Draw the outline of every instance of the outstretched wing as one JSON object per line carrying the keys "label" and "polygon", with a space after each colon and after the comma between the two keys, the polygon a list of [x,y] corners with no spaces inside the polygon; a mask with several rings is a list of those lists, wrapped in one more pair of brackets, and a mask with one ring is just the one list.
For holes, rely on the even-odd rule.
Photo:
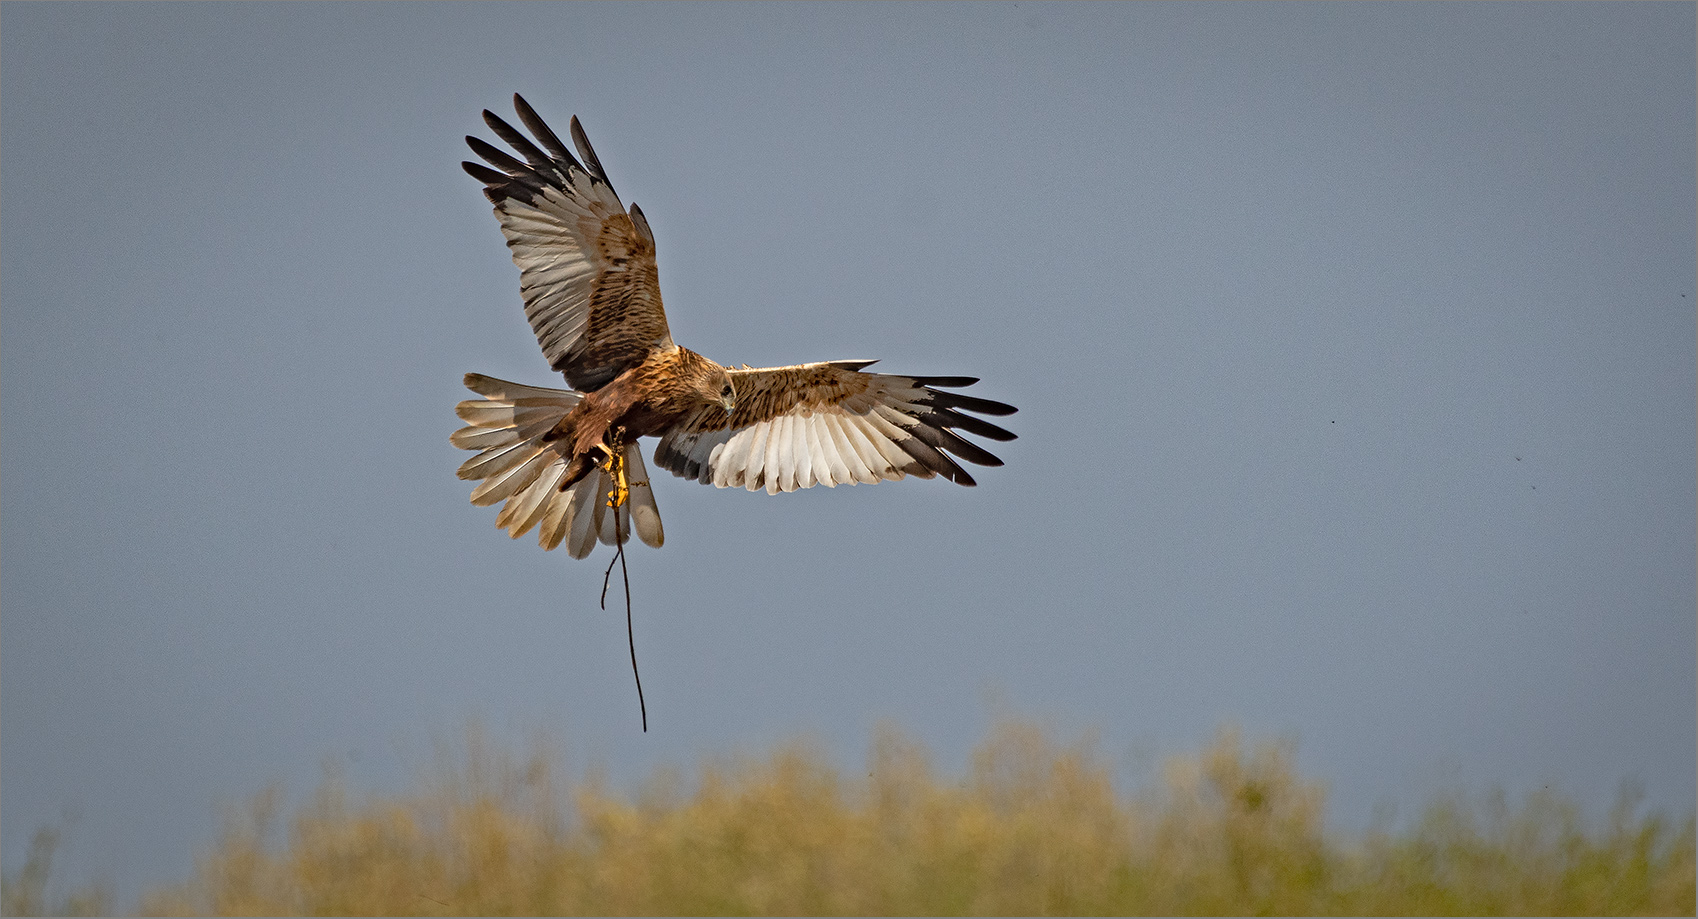
{"label": "outstretched wing", "polygon": [[976,484],[955,459],[987,466],[1002,466],[1000,459],[958,435],[957,430],[1005,442],[1016,435],[966,412],[1001,416],[1017,410],[1003,403],[942,391],[978,382],[968,377],[914,377],[858,372],[873,361],[834,361],[773,368],[731,370],[737,409],[730,417],[714,406],[691,415],[663,435],[654,455],[655,463],[679,476],[722,487],[742,487],[775,493],[822,485],[870,483],[912,475],[926,479],[938,475],[965,486]]}
{"label": "outstretched wing", "polygon": [[459,478],[480,481],[470,496],[473,504],[483,506],[505,502],[495,522],[515,539],[536,527],[540,546],[551,551],[564,541],[572,558],[585,558],[598,540],[607,545],[627,543],[633,523],[640,539],[654,548],[664,544],[663,530],[639,447],[634,443],[625,447],[631,489],[626,512],[616,514],[605,505],[613,481],[605,469],[597,469],[564,490],[558,486],[565,476],[567,463],[543,436],[583,398],[581,393],[521,385],[473,373],[465,375],[465,385],[485,399],[462,401],[455,411],[469,425],[454,432],[450,442],[463,449],[480,451],[458,469]]}
{"label": "outstretched wing", "polygon": [[513,103],[520,119],[535,137],[535,142],[486,109],[482,114],[487,125],[522,157],[523,161],[474,136],[465,138],[472,151],[491,165],[464,161],[463,169],[483,183],[521,274],[521,289],[529,322],[549,362],[577,390],[594,391],[653,351],[673,348],[661,300],[652,231],[639,208],[634,203],[626,213],[575,116],[570,131],[581,160],[575,157],[517,93]]}

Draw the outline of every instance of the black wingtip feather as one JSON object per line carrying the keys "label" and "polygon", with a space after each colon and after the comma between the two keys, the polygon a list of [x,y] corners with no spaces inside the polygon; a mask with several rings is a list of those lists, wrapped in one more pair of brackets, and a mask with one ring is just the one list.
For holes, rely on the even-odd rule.
{"label": "black wingtip feather", "polygon": [[924,424],[915,429],[915,436],[898,441],[896,446],[912,458],[923,468],[950,481],[958,481],[965,479],[970,484],[972,479],[953,458],[939,450],[934,444],[929,436],[920,435],[918,431],[926,429]]}
{"label": "black wingtip feather", "polygon": [[925,419],[940,427],[955,428],[976,435],[999,441],[1012,441],[1018,436],[985,420],[950,409],[934,406]]}
{"label": "black wingtip feather", "polygon": [[485,164],[467,161],[462,161],[462,169],[475,179],[486,185],[486,193],[492,194],[492,200],[497,202],[509,196],[506,191],[512,185],[512,178],[491,168]]}
{"label": "black wingtip feather", "polygon": [[924,386],[938,386],[952,388],[966,387],[977,383],[981,380],[975,377],[937,376],[929,377],[912,377],[915,383]]}
{"label": "black wingtip feather", "polygon": [[573,116],[570,123],[570,132],[574,144],[577,148],[580,156],[591,174],[605,183],[611,188],[611,183],[585,133],[577,116]]}
{"label": "black wingtip feather", "polygon": [[583,168],[574,155],[529,104],[519,95],[515,93],[514,102],[515,110],[521,121],[550,153],[561,161],[579,169]]}
{"label": "black wingtip feather", "polygon": [[931,402],[937,406],[964,410],[994,416],[1004,416],[1016,413],[1018,409],[1011,405],[991,400],[955,393],[944,392],[933,390]]}
{"label": "black wingtip feather", "polygon": [[923,423],[911,429],[915,435],[936,449],[948,452],[961,459],[978,465],[994,467],[1004,465],[1002,460],[975,444],[962,438],[949,429],[932,427]]}
{"label": "black wingtip feather", "polygon": [[461,162],[463,170],[473,177],[486,182],[486,175],[501,175],[483,164],[466,161]]}
{"label": "black wingtip feather", "polygon": [[559,167],[540,148],[521,132],[500,118],[491,116],[485,119],[490,128],[506,143],[523,156],[530,168],[558,173]]}
{"label": "black wingtip feather", "polygon": [[472,151],[491,165],[514,178],[534,173],[533,169],[527,164],[483,140],[474,136],[466,136],[466,142]]}

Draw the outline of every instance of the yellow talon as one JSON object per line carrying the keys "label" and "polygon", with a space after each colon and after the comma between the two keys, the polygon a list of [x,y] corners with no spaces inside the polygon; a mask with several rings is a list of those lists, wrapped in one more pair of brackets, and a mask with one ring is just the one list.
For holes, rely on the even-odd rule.
{"label": "yellow talon", "polygon": [[623,505],[628,499],[630,484],[627,479],[625,458],[623,452],[622,438],[615,437],[603,466],[612,478],[613,488],[608,494],[607,507],[617,508]]}

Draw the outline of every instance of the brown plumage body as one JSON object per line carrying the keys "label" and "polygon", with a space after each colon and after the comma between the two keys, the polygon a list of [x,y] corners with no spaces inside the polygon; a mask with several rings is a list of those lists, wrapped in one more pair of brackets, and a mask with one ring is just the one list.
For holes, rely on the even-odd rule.
{"label": "brown plumage body", "polygon": [[564,491],[611,455],[611,442],[630,443],[641,437],[662,434],[686,418],[717,412],[729,416],[734,406],[735,394],[728,369],[686,348],[677,347],[652,353],[602,387],[586,394],[576,407],[542,437],[570,461],[558,489]]}

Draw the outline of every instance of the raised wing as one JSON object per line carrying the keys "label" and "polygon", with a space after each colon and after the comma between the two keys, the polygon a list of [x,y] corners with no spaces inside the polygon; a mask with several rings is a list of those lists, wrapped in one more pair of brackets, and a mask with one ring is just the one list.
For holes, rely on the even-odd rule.
{"label": "raised wing", "polygon": [[642,542],[658,548],[664,541],[663,530],[639,447],[634,443],[625,447],[631,489],[626,509],[617,515],[605,505],[613,483],[605,469],[597,469],[562,492],[558,485],[565,475],[567,462],[541,437],[583,398],[580,393],[517,384],[473,373],[465,375],[465,386],[486,398],[459,402],[456,412],[468,425],[450,436],[455,446],[480,452],[459,467],[459,478],[481,481],[470,496],[473,504],[482,506],[505,502],[495,522],[515,539],[536,527],[540,546],[551,551],[564,541],[572,558],[585,558],[598,541],[610,545],[627,542],[633,525]]}
{"label": "raised wing", "polygon": [[652,231],[639,208],[634,203],[626,213],[575,116],[570,131],[581,163],[517,93],[513,103],[520,119],[535,137],[535,142],[486,109],[482,114],[487,125],[522,157],[523,161],[474,136],[465,138],[472,151],[491,165],[463,161],[463,169],[483,183],[519,270],[527,318],[549,362],[577,390],[594,391],[653,351],[673,348],[661,300]]}
{"label": "raised wing", "polygon": [[976,484],[955,459],[987,466],[1002,466],[1000,459],[958,435],[956,430],[1005,442],[1016,435],[966,412],[1000,416],[1016,412],[1011,405],[939,390],[966,386],[978,381],[967,377],[914,377],[858,372],[873,361],[834,361],[773,368],[731,370],[737,407],[729,418],[717,406],[698,412],[663,435],[654,455],[656,464],[680,476],[721,487],[742,487],[776,493],[822,485],[869,483],[911,475],[928,479],[937,474],[965,486]]}

